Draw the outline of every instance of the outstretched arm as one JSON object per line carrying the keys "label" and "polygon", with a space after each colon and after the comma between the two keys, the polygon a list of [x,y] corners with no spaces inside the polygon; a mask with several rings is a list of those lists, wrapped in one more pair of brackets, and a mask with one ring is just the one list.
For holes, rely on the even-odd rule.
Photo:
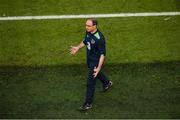
{"label": "outstretched arm", "polygon": [[71,46],[70,53],[73,55],[75,55],[79,50],[80,49],[84,47],[85,45],[83,42],[83,41],[77,46]]}

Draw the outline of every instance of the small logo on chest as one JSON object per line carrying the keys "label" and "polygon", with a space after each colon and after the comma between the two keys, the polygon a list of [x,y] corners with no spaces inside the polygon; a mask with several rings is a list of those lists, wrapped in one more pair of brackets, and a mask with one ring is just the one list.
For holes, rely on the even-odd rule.
{"label": "small logo on chest", "polygon": [[91,44],[95,44],[95,40],[93,39],[91,39]]}

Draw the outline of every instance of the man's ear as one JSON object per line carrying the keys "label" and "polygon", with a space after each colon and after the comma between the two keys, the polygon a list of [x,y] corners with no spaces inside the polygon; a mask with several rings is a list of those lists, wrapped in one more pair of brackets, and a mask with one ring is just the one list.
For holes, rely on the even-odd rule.
{"label": "man's ear", "polygon": [[94,25],[94,28],[97,28],[97,25]]}

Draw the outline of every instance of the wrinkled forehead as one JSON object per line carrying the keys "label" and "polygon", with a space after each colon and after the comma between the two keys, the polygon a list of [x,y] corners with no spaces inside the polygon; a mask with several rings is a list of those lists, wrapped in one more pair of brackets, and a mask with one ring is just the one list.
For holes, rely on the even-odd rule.
{"label": "wrinkled forehead", "polygon": [[93,24],[91,20],[87,20],[86,23],[86,25],[91,26],[93,26]]}

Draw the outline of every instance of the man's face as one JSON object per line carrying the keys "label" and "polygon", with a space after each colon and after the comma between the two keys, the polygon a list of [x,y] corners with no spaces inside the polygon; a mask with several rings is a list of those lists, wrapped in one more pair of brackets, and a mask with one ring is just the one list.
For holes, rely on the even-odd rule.
{"label": "man's face", "polygon": [[86,23],[86,28],[87,32],[92,32],[96,29],[96,25],[93,26],[93,24],[91,20],[87,20]]}

